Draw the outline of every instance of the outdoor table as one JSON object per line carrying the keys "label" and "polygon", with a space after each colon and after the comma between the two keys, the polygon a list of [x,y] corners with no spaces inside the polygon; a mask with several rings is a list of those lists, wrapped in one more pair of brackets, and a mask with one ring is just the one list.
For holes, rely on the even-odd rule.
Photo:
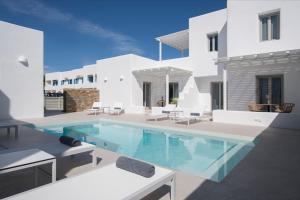
{"label": "outdoor table", "polygon": [[11,172],[28,168],[35,167],[35,177],[34,175],[35,184],[37,187],[38,173],[38,166],[50,163],[52,164],[52,182],[56,181],[56,157],[43,151],[39,149],[28,149],[30,150],[25,150],[6,153],[0,154],[0,175],[3,174]]}
{"label": "outdoor table", "polygon": [[277,105],[279,104],[257,104],[260,105],[268,107],[268,112],[272,112],[272,107]]}
{"label": "outdoor table", "polygon": [[15,132],[15,138],[19,137],[18,136],[18,125],[5,125],[7,124],[3,125],[5,124],[0,124],[0,128],[6,128],[7,129],[7,133],[9,137],[11,132],[10,129],[13,128],[15,129],[14,134]]}

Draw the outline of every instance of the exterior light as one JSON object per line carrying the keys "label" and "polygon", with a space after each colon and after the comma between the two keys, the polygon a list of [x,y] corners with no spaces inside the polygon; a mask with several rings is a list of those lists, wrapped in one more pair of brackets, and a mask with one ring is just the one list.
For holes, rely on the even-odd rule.
{"label": "exterior light", "polygon": [[22,55],[18,57],[19,64],[20,63],[24,65],[24,66],[28,66],[28,61],[27,57],[26,57]]}
{"label": "exterior light", "polygon": [[106,76],[104,79],[105,84],[108,80],[108,78]]}
{"label": "exterior light", "polygon": [[123,81],[124,80],[124,76],[122,74],[120,77],[120,81]]}

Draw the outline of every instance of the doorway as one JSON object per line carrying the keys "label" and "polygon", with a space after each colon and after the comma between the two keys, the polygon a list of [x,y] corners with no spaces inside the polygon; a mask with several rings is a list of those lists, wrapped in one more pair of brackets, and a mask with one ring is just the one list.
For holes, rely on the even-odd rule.
{"label": "doorway", "polygon": [[223,82],[215,82],[211,83],[211,88],[212,104],[212,110],[218,110],[223,109]]}
{"label": "doorway", "polygon": [[151,83],[149,82],[143,82],[143,106],[146,107],[151,108]]}
{"label": "doorway", "polygon": [[281,104],[283,101],[283,76],[281,75],[274,75],[270,76],[257,76],[257,103],[262,104]]}
{"label": "doorway", "polygon": [[177,98],[179,97],[178,82],[170,82],[169,85],[169,103],[173,102],[172,101],[172,99]]}

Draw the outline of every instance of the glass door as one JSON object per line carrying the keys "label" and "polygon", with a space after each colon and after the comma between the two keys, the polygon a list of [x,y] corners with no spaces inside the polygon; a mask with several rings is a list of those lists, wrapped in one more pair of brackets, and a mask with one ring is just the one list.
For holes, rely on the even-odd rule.
{"label": "glass door", "polygon": [[212,105],[212,110],[224,109],[223,108],[223,83],[221,82],[213,82],[215,83],[211,83],[211,89]]}
{"label": "glass door", "polygon": [[283,101],[283,77],[280,75],[276,76],[269,76],[257,77],[257,102],[260,104],[281,104]]}
{"label": "glass door", "polygon": [[143,106],[146,107],[151,108],[151,83],[149,82],[143,82]]}
{"label": "glass door", "polygon": [[178,83],[176,82],[170,82],[169,85],[169,103],[173,102],[172,101],[172,99],[180,97],[179,96]]}

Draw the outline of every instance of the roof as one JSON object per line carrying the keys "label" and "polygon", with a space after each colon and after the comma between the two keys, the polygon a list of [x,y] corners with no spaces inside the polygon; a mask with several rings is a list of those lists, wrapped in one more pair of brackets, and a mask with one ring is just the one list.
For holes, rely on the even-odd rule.
{"label": "roof", "polygon": [[184,30],[177,32],[162,36],[155,38],[158,41],[162,42],[162,43],[179,50],[184,50],[189,48],[189,30],[187,29],[185,30]]}

